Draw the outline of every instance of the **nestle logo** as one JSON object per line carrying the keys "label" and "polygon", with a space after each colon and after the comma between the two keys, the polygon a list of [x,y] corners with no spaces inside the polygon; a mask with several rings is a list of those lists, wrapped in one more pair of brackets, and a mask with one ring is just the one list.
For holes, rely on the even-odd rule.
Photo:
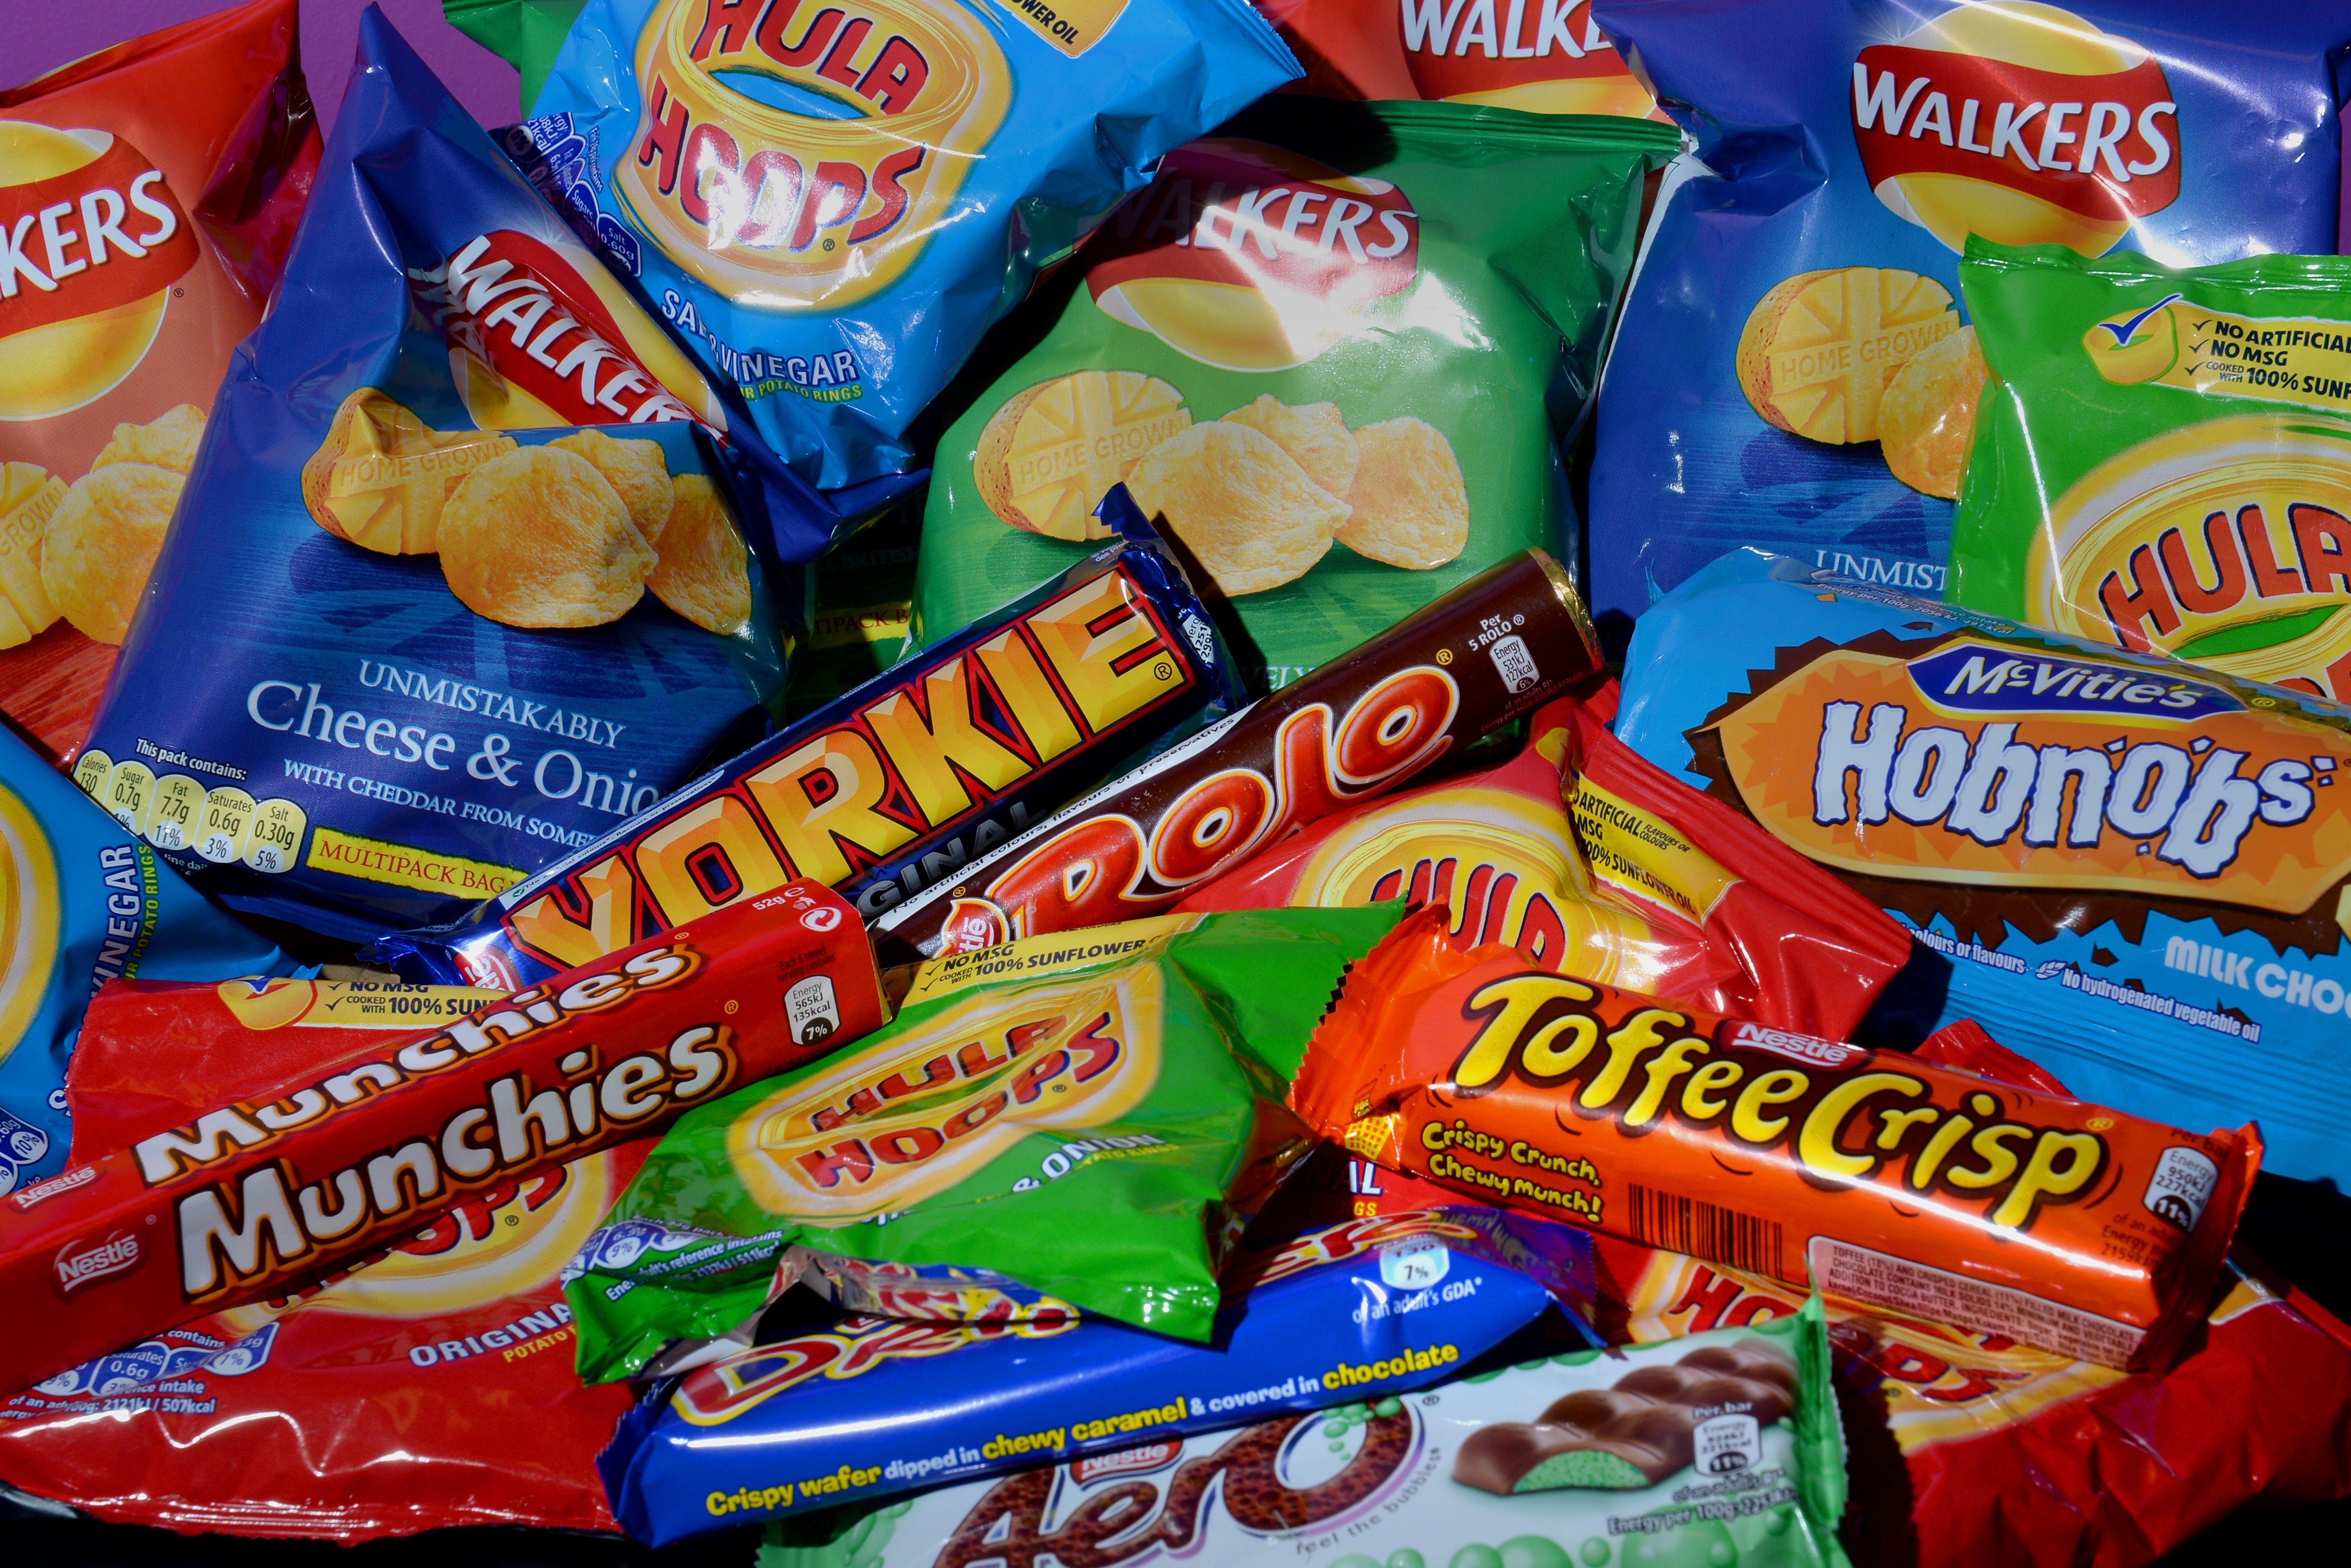
{"label": "nestle logo", "polygon": [[1866,1053],[1850,1045],[1748,1022],[1735,1024],[1726,1043],[1729,1046],[1761,1050],[1810,1064],[1835,1069]]}
{"label": "nestle logo", "polygon": [[1184,1446],[1179,1442],[1167,1441],[1149,1444],[1112,1453],[1084,1457],[1071,1461],[1070,1468],[1073,1479],[1082,1486],[1102,1476],[1144,1473],[1158,1469],[1173,1462]]}
{"label": "nestle logo", "polygon": [[98,1168],[94,1166],[84,1166],[66,1172],[15,1195],[12,1201],[20,1210],[29,1208],[47,1198],[84,1185],[95,1178]]}
{"label": "nestle logo", "polygon": [[56,1260],[58,1290],[68,1296],[82,1286],[106,1277],[130,1270],[141,1260],[140,1240],[128,1231],[119,1231],[101,1242],[85,1248],[74,1242],[60,1250]]}
{"label": "nestle logo", "polygon": [[2219,713],[2243,711],[2243,704],[2224,687],[2138,664],[2058,655],[1961,640],[1907,664],[1908,675],[1921,695],[1947,710],[2009,714],[2142,715],[2184,721]]}

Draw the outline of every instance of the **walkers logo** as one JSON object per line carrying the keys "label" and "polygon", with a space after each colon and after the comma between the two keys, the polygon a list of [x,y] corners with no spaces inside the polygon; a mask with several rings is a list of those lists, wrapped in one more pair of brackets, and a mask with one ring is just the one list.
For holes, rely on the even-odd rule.
{"label": "walkers logo", "polygon": [[1423,98],[1489,104],[1531,112],[1609,114],[1665,120],[1650,95],[1630,73],[1591,16],[1590,0],[1395,0],[1406,68]]}
{"label": "walkers logo", "polygon": [[1955,7],[1896,42],[1864,47],[1854,65],[1853,111],[1855,139],[1866,175],[1884,204],[1959,252],[1971,232],[2010,246],[2057,242],[2093,257],[2114,248],[2134,220],[2165,209],[2179,196],[2181,148],[2176,104],[2161,65],[2147,49],[2060,9],[2031,0],[1996,0]]}
{"label": "walkers logo", "polygon": [[61,1296],[69,1296],[87,1284],[136,1269],[142,1260],[142,1249],[137,1237],[126,1230],[118,1230],[103,1240],[93,1243],[77,1239],[59,1250],[55,1260],[56,1288]]}
{"label": "walkers logo", "polygon": [[37,420],[82,406],[114,388],[138,366],[157,337],[174,284],[200,260],[199,241],[161,171],[127,141],[101,130],[62,130],[29,121],[0,120],[0,420]]}
{"label": "walkers logo", "polygon": [[2059,497],[2034,541],[2026,569],[2028,616],[2041,625],[2125,648],[2169,653],[2252,680],[2288,685],[2340,701],[2351,700],[2351,424],[2310,414],[2246,414],[2189,425],[2122,452],[2083,476]]}
{"label": "walkers logo", "polygon": [[[1009,106],[1012,75],[987,24],[963,5],[867,0],[847,8],[797,0],[673,0],[654,10],[638,46],[637,76],[645,103],[633,150],[615,169],[614,186],[644,232],[680,267],[726,295],[763,308],[841,308],[884,289],[904,271],[942,221],[967,168],[983,154]],[[732,84],[748,77],[761,84],[756,97]]]}
{"label": "walkers logo", "polygon": [[[1115,971],[1118,977],[1043,981],[1011,991],[991,987],[868,1049],[852,1049],[829,1060],[827,1071],[801,1079],[738,1114],[726,1132],[729,1158],[752,1197],[768,1211],[820,1222],[848,1223],[905,1208],[967,1179],[1040,1131],[1068,1136],[1111,1121],[1139,1103],[1159,1076],[1165,985],[1157,968],[1136,964]],[[1044,1176],[1065,1175],[1071,1164],[1066,1148],[1045,1161]]]}
{"label": "walkers logo", "polygon": [[[2185,897],[2298,915],[2351,873],[2351,801],[2332,786],[2351,768],[2351,745],[2341,734],[2272,707],[2216,711],[2210,683],[2173,679],[2143,664],[2095,661],[1970,637],[1907,659],[1847,647],[1829,652],[1770,686],[1715,725],[1729,780],[1748,811],[1777,837],[1813,860],[1863,875],[1969,885],[2111,889],[2144,898]],[[2080,711],[2050,711],[2069,699]]]}
{"label": "walkers logo", "polygon": [[1347,174],[1286,150],[1253,141],[1211,138],[1192,142],[1166,156],[1153,184],[1128,201],[1093,243],[1086,286],[1103,312],[1155,336],[1191,359],[1231,370],[1269,371],[1301,365],[1363,329],[1369,307],[1411,287],[1417,272],[1418,220],[1404,193],[1386,181]]}

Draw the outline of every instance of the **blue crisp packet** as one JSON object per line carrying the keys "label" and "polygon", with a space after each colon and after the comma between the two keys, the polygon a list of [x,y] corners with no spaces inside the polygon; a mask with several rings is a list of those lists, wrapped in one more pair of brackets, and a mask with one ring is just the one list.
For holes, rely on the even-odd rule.
{"label": "blue crisp packet", "polygon": [[1958,484],[1984,368],[1960,307],[1958,262],[1970,232],[2010,245],[2064,244],[2088,256],[2126,247],[2174,267],[2337,248],[2343,51],[2351,42],[2351,0],[2223,7],[2191,0],[1593,0],[1593,18],[1698,145],[1687,180],[1669,183],[1624,311],[1600,399],[1591,486],[1588,601],[1613,648],[1653,601],[1728,549],[1750,545],[1908,591],[1941,595]]}
{"label": "blue crisp packet", "polygon": [[1288,49],[1245,0],[860,0],[845,7],[806,0],[588,0],[520,133],[538,180],[564,198],[719,374],[742,389],[770,444],[813,481],[829,487],[872,479],[904,466],[906,426],[943,389],[986,329],[1024,297],[1038,271],[1061,259],[1130,193],[1144,186],[1157,160],[1301,72]]}
{"label": "blue crisp packet", "polygon": [[[732,390],[706,382],[689,357],[459,107],[376,9],[361,18],[360,57],[271,312],[234,357],[77,774],[115,817],[229,904],[352,938],[452,917],[601,834],[765,727],[784,669],[770,590],[825,546],[845,516],[767,451]],[[191,819],[163,810],[183,795],[198,805]]]}
{"label": "blue crisp packet", "polygon": [[112,822],[4,726],[0,726],[0,1195],[63,1168],[69,1141],[64,1072],[89,998],[108,979],[127,978],[204,981],[289,972],[293,966],[277,947],[215,909],[143,843]]}
{"label": "blue crisp packet", "polygon": [[514,990],[725,904],[810,876],[838,888],[869,921],[940,882],[1107,779],[1240,705],[1236,666],[1178,559],[1119,485],[1096,510],[1118,537],[1027,593],[810,713],[456,923],[382,938],[372,956],[413,980]]}
{"label": "blue crisp packet", "polygon": [[2295,1177],[2351,1179],[2350,1099],[2339,1064],[2351,977],[2351,709],[2295,691],[2049,632],[1838,577],[1783,557],[1740,550],[1690,579],[1639,622],[1625,664],[1617,734],[1648,758],[1731,805],[1905,923],[1917,938],[1913,960],[1872,1014],[1878,1043],[1907,1046],[1942,1026],[1970,1018],[2085,1099],[2190,1130],[2259,1121],[2266,1167]]}
{"label": "blue crisp packet", "polygon": [[1376,1403],[1451,1376],[1556,1304],[1588,1312],[1595,1291],[1590,1241],[1578,1230],[1493,1209],[1446,1208],[1343,1222],[1243,1262],[1212,1344],[1202,1345],[1079,1314],[1069,1304],[960,1270],[924,1270],[858,1281],[863,1314],[709,1361],[657,1387],[625,1418],[599,1463],[617,1518],[632,1536],[656,1545],[702,1531],[1107,1450],[1124,1451],[1295,1411]]}

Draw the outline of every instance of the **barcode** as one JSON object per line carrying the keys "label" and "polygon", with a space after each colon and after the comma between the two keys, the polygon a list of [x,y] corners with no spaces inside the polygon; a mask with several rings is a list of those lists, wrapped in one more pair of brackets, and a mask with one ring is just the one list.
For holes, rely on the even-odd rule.
{"label": "barcode", "polygon": [[1780,1279],[1789,1278],[1782,1265],[1782,1226],[1701,1201],[1630,1185],[1627,1189],[1627,1205],[1634,1239],[1645,1244]]}

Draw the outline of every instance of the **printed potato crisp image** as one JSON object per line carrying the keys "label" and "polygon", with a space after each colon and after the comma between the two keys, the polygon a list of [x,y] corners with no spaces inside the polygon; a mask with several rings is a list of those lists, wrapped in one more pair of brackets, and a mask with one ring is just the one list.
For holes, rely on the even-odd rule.
{"label": "printed potato crisp image", "polygon": [[1635,237],[1641,183],[1676,147],[1671,131],[1632,119],[1535,114],[1460,102],[1352,104],[1276,97],[1164,159],[1156,180],[1122,206],[1077,257],[1085,276],[1045,339],[961,412],[941,444],[929,499],[913,612],[914,645],[953,632],[1027,583],[1063,569],[1102,533],[1091,514],[1111,485],[1123,483],[1232,604],[1255,649],[1236,648],[1252,680],[1279,687],[1523,548],[1576,553],[1556,442],[1582,417]]}

